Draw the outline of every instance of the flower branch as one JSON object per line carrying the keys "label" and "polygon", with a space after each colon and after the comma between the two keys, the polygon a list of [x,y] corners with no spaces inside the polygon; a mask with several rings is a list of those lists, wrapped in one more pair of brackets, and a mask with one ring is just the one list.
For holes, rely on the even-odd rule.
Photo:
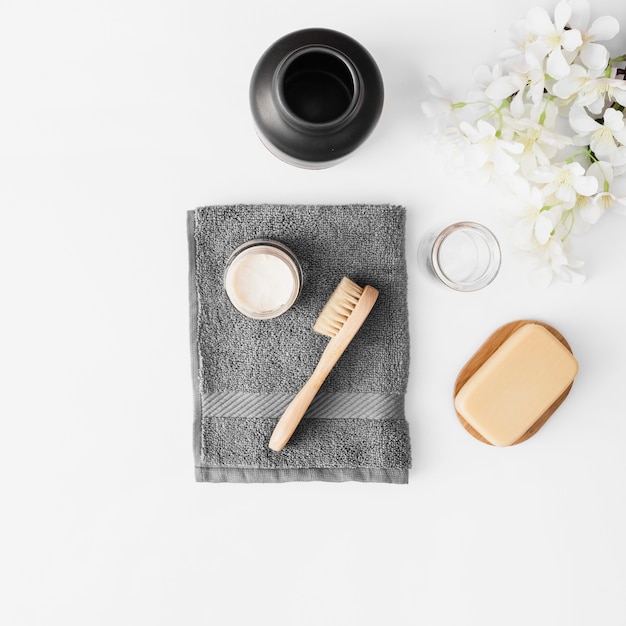
{"label": "flower branch", "polygon": [[534,8],[511,28],[513,47],[503,52],[500,61],[490,68],[482,66],[475,70],[476,85],[464,102],[451,99],[434,77],[428,79],[431,98],[422,104],[424,112],[435,121],[435,132],[461,155],[462,167],[478,179],[505,183],[514,201],[512,236],[519,247],[531,253],[534,260],[531,277],[538,284],[549,284],[554,276],[567,281],[582,282],[581,262],[572,255],[569,235],[582,233],[607,212],[626,212],[626,194],[618,191],[618,183],[626,176],[626,126],[624,118],[626,102],[626,70],[619,65],[626,63],[626,54],[612,58],[602,42],[614,38],[619,33],[619,24],[614,17],[602,16],[589,23],[590,6],[587,0],[562,0],[556,5],[553,18],[542,8]]}

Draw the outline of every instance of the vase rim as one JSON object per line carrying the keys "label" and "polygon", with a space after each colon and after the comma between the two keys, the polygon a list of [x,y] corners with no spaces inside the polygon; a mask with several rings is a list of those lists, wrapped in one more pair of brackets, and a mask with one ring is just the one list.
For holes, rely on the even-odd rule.
{"label": "vase rim", "polygon": [[[303,129],[316,130],[322,131],[332,129],[346,123],[354,114],[361,95],[361,83],[358,71],[347,55],[331,46],[317,43],[303,45],[286,56],[277,67],[273,79],[273,87],[277,103],[285,119],[293,125]],[[288,103],[285,93],[285,77],[293,62],[305,55],[313,53],[326,54],[333,57],[341,62],[349,72],[352,83],[352,94],[349,103],[342,113],[331,119],[321,122],[313,122],[297,114]]]}

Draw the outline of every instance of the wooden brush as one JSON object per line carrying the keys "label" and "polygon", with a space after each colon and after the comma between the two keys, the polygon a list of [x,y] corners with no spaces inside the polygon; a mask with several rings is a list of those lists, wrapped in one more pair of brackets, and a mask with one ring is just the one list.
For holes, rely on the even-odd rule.
{"label": "wooden brush", "polygon": [[369,285],[362,288],[344,276],[322,310],[313,327],[313,331],[326,335],[331,338],[310,378],[287,407],[276,426],[270,439],[269,448],[275,451],[281,451],[287,443],[325,380],[368,316],[378,296],[378,290]]}

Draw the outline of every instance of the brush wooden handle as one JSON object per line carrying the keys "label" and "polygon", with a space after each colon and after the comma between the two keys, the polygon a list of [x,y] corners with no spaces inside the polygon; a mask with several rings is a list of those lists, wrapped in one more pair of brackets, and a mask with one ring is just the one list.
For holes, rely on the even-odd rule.
{"label": "brush wooden handle", "polygon": [[364,287],[362,295],[344,324],[335,336],[331,338],[310,378],[293,399],[286,409],[276,426],[270,439],[269,448],[275,451],[281,451],[289,440],[317,393],[319,389],[368,316],[378,296],[379,291],[369,285]]}

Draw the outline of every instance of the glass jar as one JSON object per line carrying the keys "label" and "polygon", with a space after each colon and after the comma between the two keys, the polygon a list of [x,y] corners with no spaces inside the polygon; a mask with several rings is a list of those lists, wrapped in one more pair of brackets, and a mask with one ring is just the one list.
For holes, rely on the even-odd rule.
{"label": "glass jar", "polygon": [[300,264],[294,253],[285,245],[278,241],[266,239],[255,239],[242,244],[234,250],[227,262],[224,275],[224,285],[228,298],[238,311],[249,317],[256,319],[270,319],[281,315],[293,305],[300,293],[302,286],[302,272]]}
{"label": "glass jar", "polygon": [[423,268],[439,282],[457,291],[468,292],[479,290],[490,284],[498,274],[501,261],[501,253],[499,244],[494,234],[483,225],[473,222],[457,222],[438,232],[429,233],[421,240],[418,251],[418,259]]}

